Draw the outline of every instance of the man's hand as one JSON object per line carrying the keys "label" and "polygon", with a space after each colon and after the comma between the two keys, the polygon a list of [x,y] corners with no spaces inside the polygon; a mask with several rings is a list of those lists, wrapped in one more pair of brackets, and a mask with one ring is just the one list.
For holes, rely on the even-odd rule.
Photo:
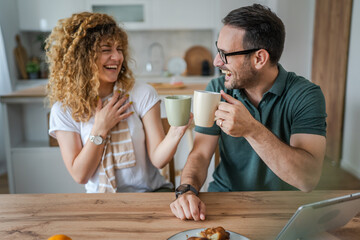
{"label": "man's hand", "polygon": [[247,109],[241,102],[227,94],[221,90],[221,96],[227,102],[221,102],[218,107],[217,111],[215,113],[215,118],[217,119],[216,124],[226,133],[231,136],[236,137],[244,137],[252,129],[252,124],[256,121]]}
{"label": "man's hand", "polygon": [[181,219],[183,220],[188,219],[192,219],[196,221],[201,220],[205,220],[206,208],[205,204],[193,193],[191,192],[187,192],[178,197],[175,201],[170,204],[170,207],[172,212],[176,217]]}

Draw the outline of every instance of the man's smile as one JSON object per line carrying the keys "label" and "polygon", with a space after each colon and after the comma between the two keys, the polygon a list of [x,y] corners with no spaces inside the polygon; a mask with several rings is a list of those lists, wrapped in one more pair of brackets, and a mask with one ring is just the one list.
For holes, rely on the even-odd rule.
{"label": "man's smile", "polygon": [[221,70],[224,75],[225,73],[225,79],[228,80],[229,80],[232,75],[232,73],[228,70],[222,70],[224,69]]}

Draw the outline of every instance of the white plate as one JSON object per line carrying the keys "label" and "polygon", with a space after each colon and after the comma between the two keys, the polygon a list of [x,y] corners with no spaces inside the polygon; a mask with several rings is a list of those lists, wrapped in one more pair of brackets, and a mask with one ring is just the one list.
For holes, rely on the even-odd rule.
{"label": "white plate", "polygon": [[[193,237],[197,237],[200,232],[205,230],[205,228],[200,228],[196,229],[193,229],[181,232],[174,235],[167,239],[170,240],[185,240],[188,238]],[[229,231],[225,230],[230,233],[230,240],[249,240],[249,239],[237,233],[230,231]]]}

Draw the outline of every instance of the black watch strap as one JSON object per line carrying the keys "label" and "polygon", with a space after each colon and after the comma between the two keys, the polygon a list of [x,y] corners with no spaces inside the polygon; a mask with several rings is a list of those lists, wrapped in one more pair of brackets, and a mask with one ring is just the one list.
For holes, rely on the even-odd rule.
{"label": "black watch strap", "polygon": [[189,191],[192,191],[197,197],[199,193],[196,189],[196,188],[189,184],[182,184],[176,188],[175,192],[176,198],[177,198],[181,195]]}

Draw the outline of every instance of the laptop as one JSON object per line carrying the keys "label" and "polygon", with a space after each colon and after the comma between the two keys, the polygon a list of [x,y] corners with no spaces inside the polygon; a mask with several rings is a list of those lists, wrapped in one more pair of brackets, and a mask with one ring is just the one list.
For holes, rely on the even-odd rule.
{"label": "laptop", "polygon": [[278,240],[308,240],[337,239],[339,239],[327,233],[327,231],[336,229],[345,225],[356,215],[360,212],[360,192],[356,193],[314,203],[300,206],[276,238]]}

